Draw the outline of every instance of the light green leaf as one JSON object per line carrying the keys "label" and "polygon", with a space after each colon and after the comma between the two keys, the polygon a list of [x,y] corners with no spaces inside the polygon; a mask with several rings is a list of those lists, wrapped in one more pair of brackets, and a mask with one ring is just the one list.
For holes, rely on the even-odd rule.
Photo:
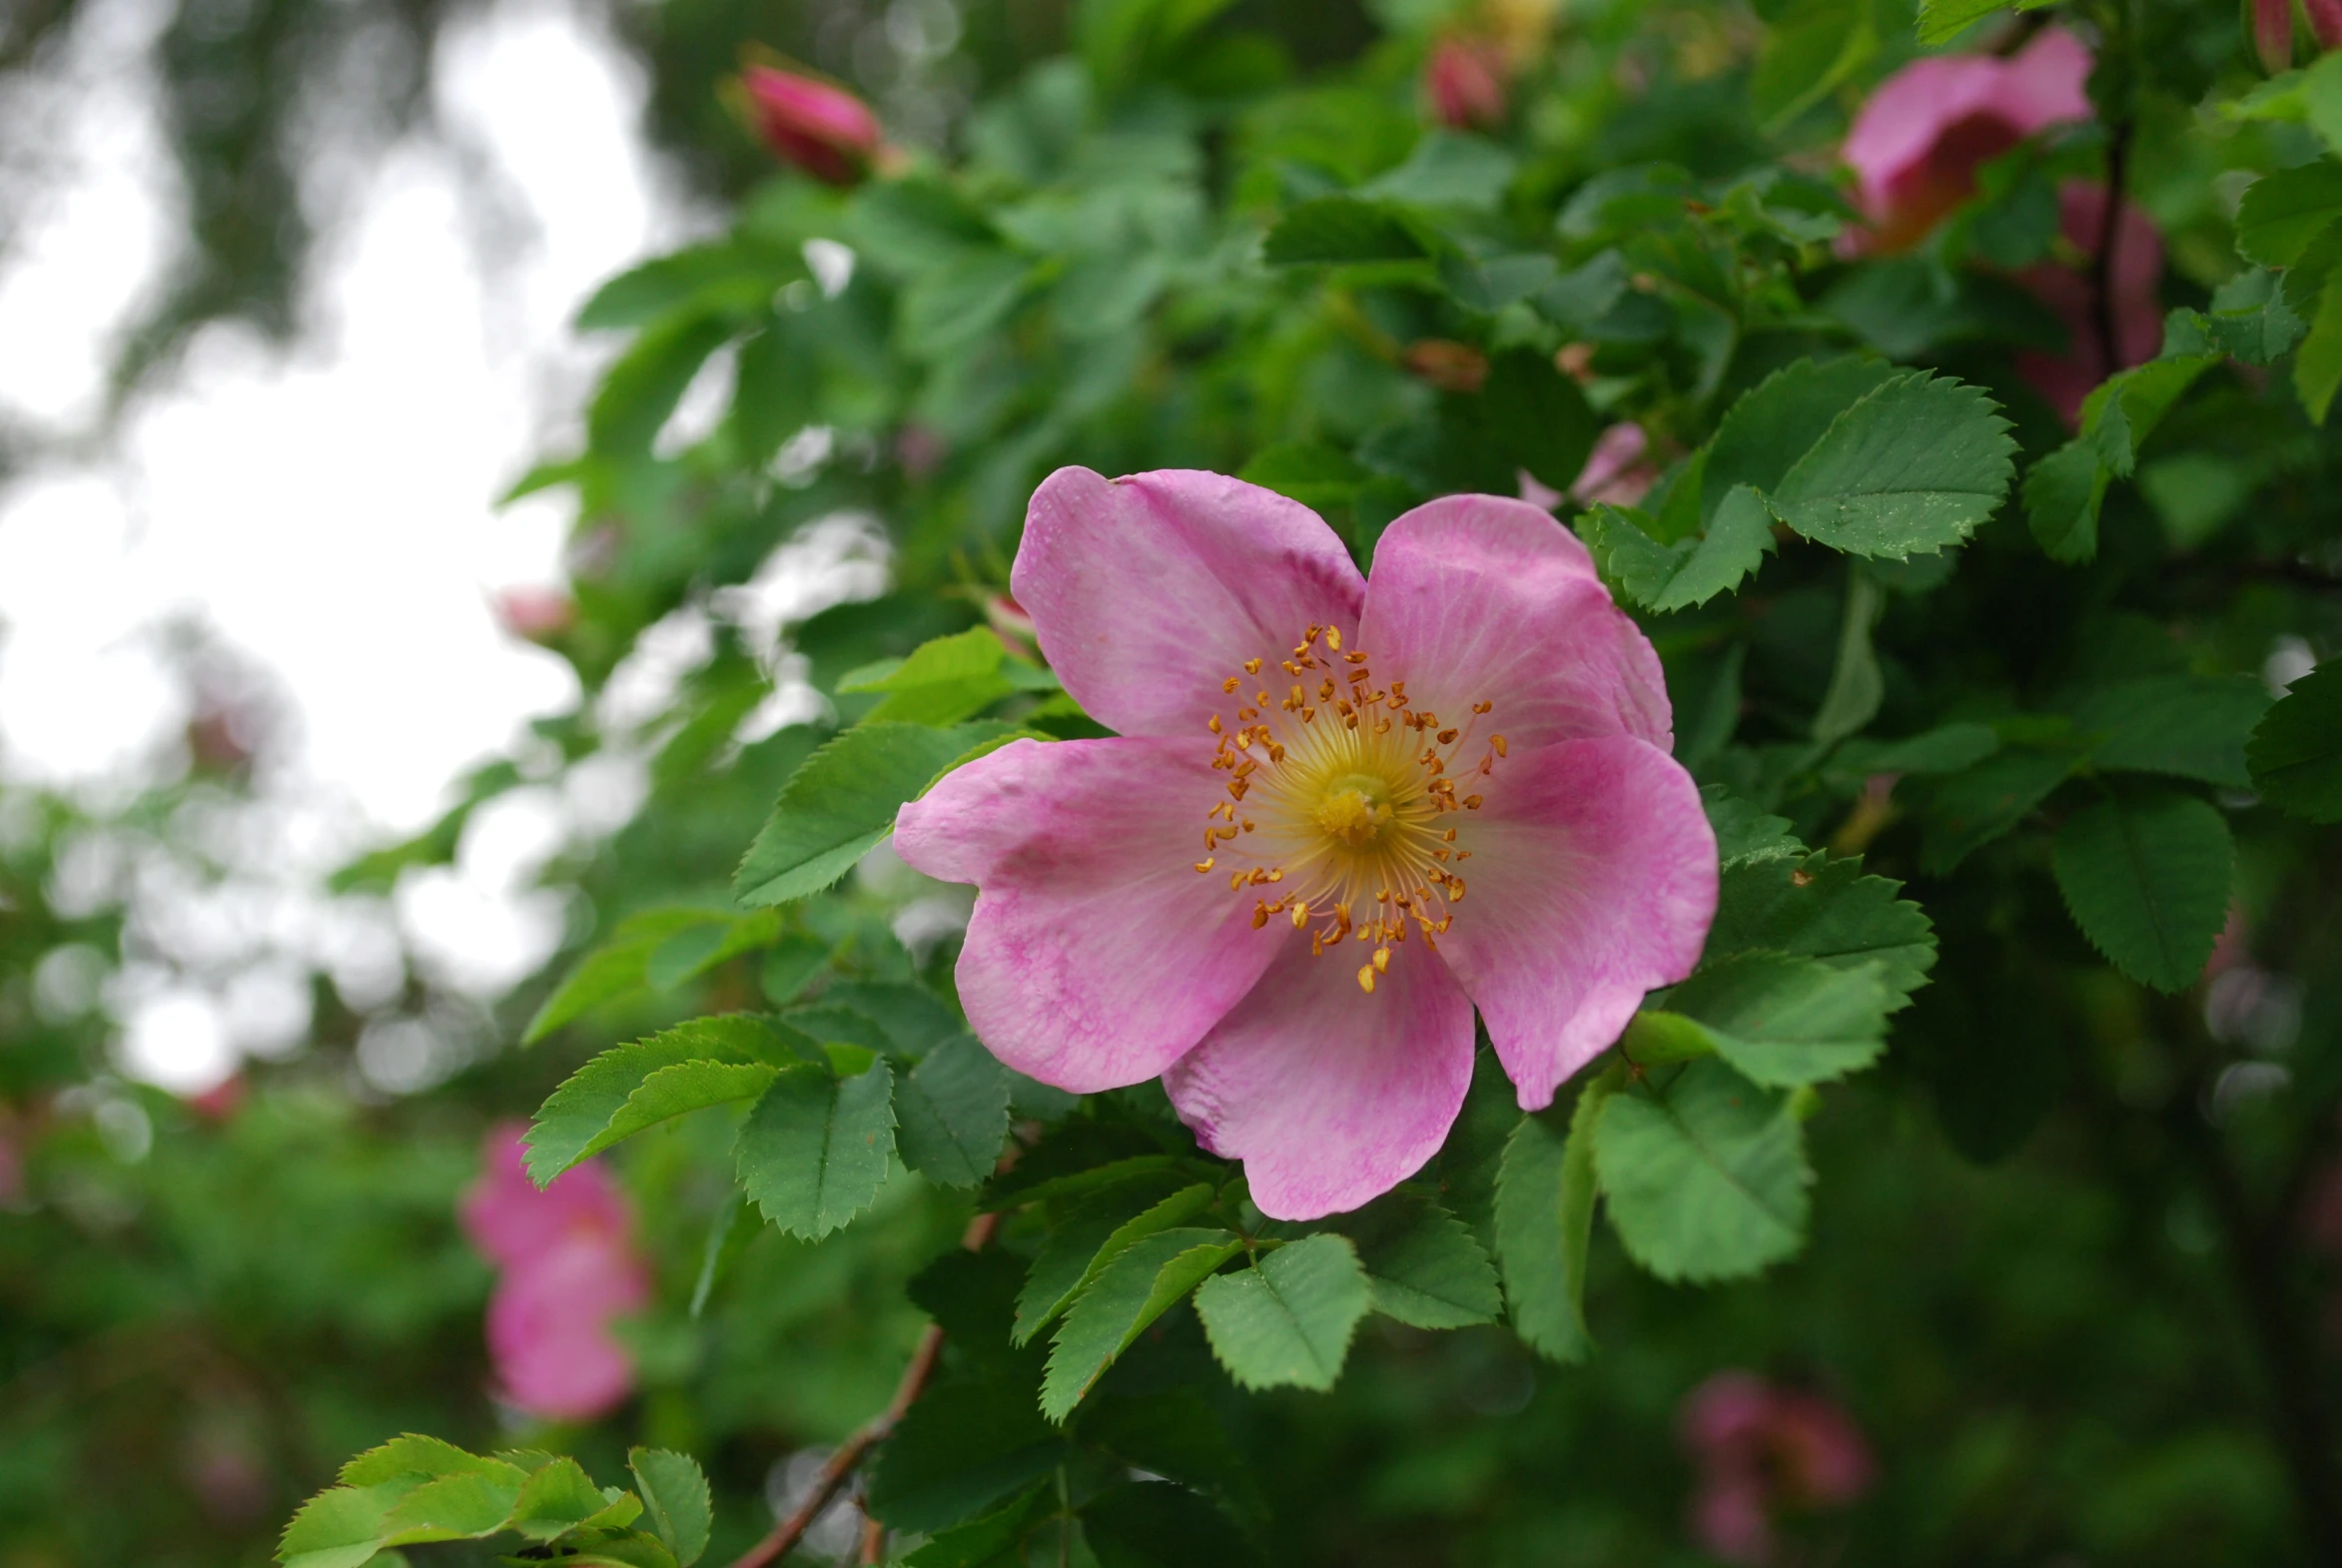
{"label": "light green leaf", "polygon": [[1860,858],[1834,858],[1821,852],[1740,862],[1723,868],[1718,909],[1703,958],[1703,968],[1752,950],[1816,958],[1838,968],[1855,969],[1877,962],[1897,1007],[1924,983],[1937,958],[1932,922],[1918,904],[1899,898],[1901,883],[1863,872]]}
{"label": "light green leaf", "polygon": [[1320,1232],[1261,1255],[1252,1268],[1213,1277],[1197,1292],[1196,1306],[1215,1356],[1239,1385],[1253,1389],[1287,1385],[1317,1390],[1330,1389],[1337,1379],[1355,1326],[1372,1305],[1372,1288],[1350,1240],[1336,1233]]}
{"label": "light green leaf", "polygon": [[1106,1265],[1076,1300],[1054,1337],[1041,1394],[1041,1410],[1050,1421],[1062,1423],[1112,1362],[1135,1341],[1142,1331],[1239,1250],[1243,1243],[1231,1233],[1219,1229],[1181,1227],[1161,1230],[1137,1240]]}
{"label": "light green leaf", "polygon": [[932,1049],[905,1078],[898,1099],[898,1145],[907,1167],[946,1186],[974,1187],[991,1175],[1009,1131],[1009,1081],[1003,1068],[972,1035],[962,1034]]}
{"label": "light green leaf", "polygon": [[2293,682],[2285,696],[2261,718],[2246,751],[2253,785],[2271,805],[2306,821],[2323,824],[2342,821],[2342,660],[2329,660]]}
{"label": "light green leaf", "polygon": [[1020,687],[1003,672],[1008,656],[1006,647],[990,628],[979,626],[925,643],[905,659],[850,673],[838,682],[839,693],[880,692],[885,699],[863,719],[865,723],[906,723],[940,726],[966,719]]}
{"label": "light green leaf", "polygon": [[507,1527],[529,1482],[514,1469],[510,1475],[474,1472],[442,1476],[415,1487],[391,1509],[386,1521],[385,1542],[391,1544],[410,1544],[494,1534]]}
{"label": "light green leaf", "polygon": [[2330,281],[2319,297],[2316,311],[2309,317],[2309,328],[2295,355],[2295,389],[2311,421],[2322,425],[2337,389],[2342,387],[2342,288]]}
{"label": "light green leaf", "polygon": [[1401,1188],[1334,1222],[1355,1246],[1367,1275],[1374,1308],[1402,1322],[1424,1329],[1450,1329],[1493,1321],[1502,1304],[1494,1264],[1468,1227],[1442,1206],[1422,1194]]}
{"label": "light green leaf", "polygon": [[773,814],[752,845],[734,878],[734,895],[743,905],[773,905],[808,896],[833,884],[891,832],[897,811],[973,746],[1009,730],[1010,726],[977,722],[938,730],[915,725],[864,723],[842,733],[809,756],[784,787]]}
{"label": "light green leaf", "polygon": [[[777,920],[764,912],[743,917],[730,911],[693,908],[662,908],[642,911],[624,920],[606,943],[586,955],[545,1002],[523,1032],[523,1044],[530,1044],[593,1008],[637,992],[669,988],[738,954],[771,944],[778,936]],[[653,962],[660,962],[659,980],[652,980]]]}
{"label": "light green leaf", "polygon": [[712,1504],[708,1484],[697,1462],[686,1454],[635,1446],[627,1455],[650,1525],[681,1567],[688,1568],[706,1549],[712,1523]]}
{"label": "light green leaf", "polygon": [[525,1472],[502,1460],[473,1454],[435,1437],[408,1433],[353,1457],[342,1466],[338,1479],[344,1486],[364,1488],[406,1477],[435,1477],[466,1473],[505,1475],[517,1486]]}
{"label": "light green leaf", "polygon": [[1922,0],[1917,26],[1920,43],[1931,47],[1949,42],[1971,25],[2001,9],[2030,10],[2050,4],[2053,0],[2017,0],[2011,5],[2008,0]]}
{"label": "light green leaf", "polygon": [[1718,841],[1720,863],[1728,866],[1739,861],[1806,855],[1806,848],[1796,837],[1788,819],[1766,813],[1753,804],[1730,793],[1723,785],[1706,785],[1702,792],[1704,808]]}
{"label": "light green leaf", "polygon": [[2015,448],[2005,420],[1982,392],[1953,380],[1906,371],[1888,379],[1842,413],[1770,495],[1773,511],[1793,528],[1816,541],[1851,553],[1900,559],[1959,544],[1990,515],[2007,491]]}
{"label": "light green leaf", "polygon": [[1481,137],[1434,128],[1425,131],[1405,160],[1359,187],[1359,195],[1422,206],[1488,212],[1496,209],[1518,166],[1518,158],[1501,145]]}
{"label": "light green leaf", "polygon": [[535,1540],[548,1541],[589,1522],[596,1524],[625,1525],[640,1513],[641,1503],[630,1494],[621,1494],[622,1503],[605,1497],[574,1459],[559,1456],[530,1474],[512,1508],[510,1527]]}
{"label": "light green leaf", "polygon": [[1759,52],[1750,87],[1751,103],[1768,134],[1776,134],[1839,87],[1876,54],[1880,43],[1873,20],[1874,8],[1863,0],[1810,0],[1771,20]]}
{"label": "light green leaf", "polygon": [[1599,503],[1579,520],[1578,529],[1603,571],[1636,605],[1659,612],[1694,606],[1733,588],[1757,569],[1774,546],[1771,515],[1756,491],[1742,484],[1729,492],[1704,531],[1664,545],[1653,536],[1653,523],[1637,510]]}
{"label": "light green leaf", "polygon": [[2155,989],[2175,993],[2196,982],[2228,915],[2234,852],[2227,825],[2215,808],[2191,796],[2160,793],[2106,800],[2076,813],[2058,828],[2051,863],[2066,906],[2084,935],[2124,976]]}
{"label": "light green leaf", "polygon": [[1884,1049],[1889,1012],[1903,1000],[1885,981],[1886,965],[1876,960],[1845,968],[1787,954],[1748,952],[1707,967],[1666,995],[1665,1010],[1698,1023],[1719,1055],[1752,1082],[1771,1088],[1791,1088],[1828,1081],[1870,1065]]}
{"label": "light green leaf", "polygon": [[1052,1233],[1036,1258],[1018,1298],[1012,1341],[1021,1346],[1076,1300],[1124,1251],[1149,1235],[1180,1225],[1208,1206],[1212,1193],[1208,1183],[1177,1184],[1176,1179],[1149,1176],[1099,1192],[1076,1207]]}
{"label": "light green leaf", "polygon": [[1584,1360],[1594,1346],[1582,1309],[1586,1267],[1597,1188],[1593,1135],[1604,1105],[1617,1089],[1619,1074],[1608,1071],[1586,1083],[1573,1107],[1566,1138],[1542,1116],[1524,1117],[1507,1143],[1497,1186],[1496,1236],[1512,1323],[1524,1341],[1540,1353],[1564,1363]]}
{"label": "light green leaf", "polygon": [[[773,1067],[789,1059],[783,1037],[769,1021],[746,1015],[727,1015],[693,1021],[648,1039],[613,1048],[586,1062],[545,1101],[526,1136],[525,1168],[539,1186],[613,1143],[662,1120],[726,1100],[755,1098],[769,1081]],[[636,1100],[655,1077],[661,1081],[658,1091]]]}
{"label": "light green leaf", "polygon": [[895,1152],[892,1071],[883,1060],[862,1074],[840,1081],[816,1066],[797,1066],[781,1070],[742,1128],[734,1150],[737,1176],[748,1195],[772,1222],[805,1239],[817,1239],[840,1227],[875,1200]]}
{"label": "light green leaf", "polygon": [[899,339],[906,353],[925,361],[941,360],[977,341],[1003,323],[1024,297],[1038,275],[1034,264],[1022,256],[998,252],[917,277],[902,296],[899,311]]}
{"label": "light green leaf", "polygon": [[2272,699],[2256,678],[2173,675],[2125,682],[2088,691],[2073,709],[2075,733],[2100,736],[2090,757],[2099,769],[2167,774],[2237,789],[2252,787],[2245,746]]}
{"label": "light green leaf", "polygon": [[1611,1219],[1631,1255],[1661,1278],[1701,1281],[1751,1274],[1792,1254],[1801,1245],[1808,1212],[1811,1175],[1788,1096],[1753,1085],[1718,1060],[1693,1061],[1663,1090],[1650,1088],[1611,1097],[1594,1128],[1596,1161]]}
{"label": "light green leaf", "polygon": [[626,457],[645,455],[707,358],[733,336],[734,326],[723,317],[691,315],[666,319],[641,332],[605,375],[588,408],[587,435],[595,451]]}
{"label": "light green leaf", "polygon": [[360,1568],[374,1558],[390,1532],[389,1521],[394,1506],[419,1483],[412,1476],[357,1487],[345,1486],[328,1489],[307,1501],[288,1525],[277,1548],[278,1560],[288,1568]]}
{"label": "light green leaf", "polygon": [[2237,249],[2248,259],[2267,267],[2282,268],[2295,264],[2321,230],[2342,217],[2342,165],[2320,160],[2263,176],[2246,189],[2239,204],[2235,224]]}
{"label": "light green leaf", "polygon": [[1827,434],[1834,420],[1897,374],[1894,367],[1883,362],[1850,356],[1826,361],[1804,360],[1778,371],[1738,398],[1724,416],[1708,448],[1701,479],[1701,522],[1710,525],[1732,488],[1744,484],[1767,494],[1778,488],[1795,464]]}

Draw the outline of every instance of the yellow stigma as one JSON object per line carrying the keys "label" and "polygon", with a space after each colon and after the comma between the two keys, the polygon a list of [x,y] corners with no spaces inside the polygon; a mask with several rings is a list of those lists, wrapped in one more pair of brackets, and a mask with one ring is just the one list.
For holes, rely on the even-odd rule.
{"label": "yellow stigma", "polygon": [[[1409,696],[1404,679],[1377,686],[1366,650],[1344,649],[1338,629],[1309,626],[1288,657],[1273,661],[1291,680],[1281,701],[1260,690],[1229,719],[1213,713],[1205,727],[1216,740],[1212,767],[1227,773],[1227,799],[1211,806],[1204,831],[1206,860],[1195,864],[1198,873],[1228,862],[1231,892],[1241,894],[1294,877],[1294,891],[1269,899],[1252,897],[1251,928],[1267,930],[1272,916],[1288,914],[1295,932],[1307,930],[1313,955],[1351,941],[1372,944],[1372,958],[1355,973],[1360,989],[1370,995],[1411,931],[1430,949],[1452,923],[1465,886],[1454,868],[1472,852],[1458,842],[1456,823],[1483,804],[1479,793],[1459,798],[1456,779],[1490,776],[1507,749],[1502,735],[1477,736],[1492,701],[1471,702],[1469,716],[1450,724]],[[1236,698],[1242,682],[1229,676],[1221,694]],[[1244,660],[1246,673],[1258,674],[1264,660]],[[1240,842],[1234,802],[1244,805]]]}

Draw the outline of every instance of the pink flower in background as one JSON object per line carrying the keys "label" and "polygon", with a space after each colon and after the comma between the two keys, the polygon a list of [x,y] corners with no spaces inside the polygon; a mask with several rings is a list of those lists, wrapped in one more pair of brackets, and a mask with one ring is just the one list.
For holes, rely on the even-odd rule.
{"label": "pink flower in background", "polygon": [[1415,1173],[1446,1138],[1472,1073],[1475,1004],[1524,1108],[1547,1106],[1558,1085],[1614,1041],[1648,989],[1684,978],[1696,964],[1717,900],[1716,848],[1693,782],[1671,756],[1671,712],[1656,653],[1606,593],[1579,541],[1527,501],[1452,495],[1400,515],[1379,538],[1371,583],[1316,514],[1276,493],[1213,473],[1164,470],[1115,480],[1067,467],[1036,492],[1011,582],[1065,688],[1117,738],[1042,744],[1022,739],[953,773],[899,815],[896,848],[915,869],[981,889],[957,976],[971,1025],[1001,1061],[1044,1082],[1081,1094],[1163,1078],[1175,1109],[1209,1151],[1244,1162],[1253,1199],[1271,1216],[1302,1219],[1357,1206]]}
{"label": "pink flower in background", "polygon": [[[2118,364],[2107,366],[2093,302],[2095,285],[2090,272],[2049,262],[2025,270],[2016,280],[2055,312],[2068,329],[2069,346],[2062,356],[2030,351],[2017,355],[2015,368],[2071,424],[2078,423],[2082,401],[2108,374],[2153,358],[2161,348],[2162,322],[2159,287],[2163,263],[2162,243],[2150,220],[2135,206],[2124,201],[2116,216],[2109,300]],[[2106,193],[2101,185],[2070,181],[2059,189],[2062,237],[2086,258],[2095,256],[2105,227]]]}
{"label": "pink flower in background", "polygon": [[1582,504],[1601,502],[1628,507],[1639,502],[1657,480],[1657,468],[1646,460],[1650,442],[1642,426],[1631,421],[1611,424],[1598,437],[1584,467],[1571,485],[1570,495]]}
{"label": "pink flower in background", "polygon": [[2092,64],[2087,45],[2065,30],[2048,26],[2010,59],[1973,55],[1939,55],[1918,60],[1883,81],[1857,116],[1840,153],[1857,178],[1856,204],[1872,224],[1861,243],[1876,251],[1909,249],[1975,191],[1978,167],[2048,127],[2092,118],[2084,87]]}
{"label": "pink flower in background", "polygon": [[1679,1411],[1679,1436],[1699,1475],[1691,1510],[1691,1532],[1705,1550],[1731,1564],[1761,1565],[1774,1560],[1777,1515],[1842,1507],[1865,1493],[1875,1476],[1875,1461],[1859,1428],[1839,1405],[1821,1396],[1780,1387],[1743,1371],[1716,1373],[1686,1397]]}
{"label": "pink flower in background", "polygon": [[508,1122],[492,1128],[485,1143],[483,1173],[462,1197],[458,1213],[473,1244],[503,1271],[489,1302],[485,1333],[504,1399],[530,1413],[553,1419],[590,1419],[617,1405],[633,1387],[632,1359],[609,1331],[613,1320],[643,1306],[649,1298],[648,1271],[634,1248],[630,1210],[604,1169],[592,1162],[568,1172],[539,1192],[522,1166],[524,1127]]}
{"label": "pink flower in background", "polygon": [[2293,0],[2248,0],[2251,34],[2256,54],[2264,70],[2273,75],[2290,67],[2293,54]]}
{"label": "pink flower in background", "polygon": [[824,81],[761,64],[750,64],[743,69],[741,79],[755,130],[772,152],[825,183],[841,186],[855,184],[879,152],[883,133],[873,112],[854,94]]}
{"label": "pink flower in background", "polygon": [[493,601],[493,612],[499,624],[507,633],[527,641],[543,643],[559,636],[573,626],[578,615],[575,601],[566,593],[558,589],[540,586],[517,586],[497,592]]}
{"label": "pink flower in background", "polygon": [[2302,0],[2302,7],[2311,25],[2312,32],[2321,51],[2330,51],[2342,45],[2342,0]]}
{"label": "pink flower in background", "polygon": [[1501,125],[1507,115],[1506,64],[1501,48],[1489,41],[1450,36],[1437,43],[1426,61],[1422,77],[1423,94],[1436,121],[1453,129],[1491,128]]}

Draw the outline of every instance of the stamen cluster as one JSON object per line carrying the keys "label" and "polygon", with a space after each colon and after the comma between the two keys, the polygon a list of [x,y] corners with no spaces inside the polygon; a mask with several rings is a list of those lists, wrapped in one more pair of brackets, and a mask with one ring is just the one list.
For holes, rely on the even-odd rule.
{"label": "stamen cluster", "polygon": [[[1436,712],[1411,706],[1402,680],[1377,688],[1364,650],[1343,651],[1339,629],[1313,624],[1278,666],[1287,680],[1264,676],[1267,660],[1255,657],[1221,683],[1222,694],[1238,699],[1252,685],[1251,702],[1235,707],[1231,723],[1214,712],[1205,726],[1217,738],[1213,766],[1228,773],[1227,799],[1212,806],[1203,833],[1205,854],[1193,870],[1208,875],[1227,857],[1231,892],[1296,885],[1273,894],[1256,894],[1252,922],[1256,930],[1286,915],[1296,930],[1310,929],[1313,956],[1351,940],[1374,945],[1356,980],[1368,994],[1413,925],[1428,950],[1450,927],[1467,886],[1455,867],[1471,856],[1445,817],[1481,808],[1481,794],[1458,795],[1457,766],[1492,702],[1478,701],[1461,724],[1444,725]],[[1506,752],[1505,737],[1491,733],[1481,756],[1461,774],[1486,777]],[[1289,686],[1283,697],[1272,698],[1264,681]]]}

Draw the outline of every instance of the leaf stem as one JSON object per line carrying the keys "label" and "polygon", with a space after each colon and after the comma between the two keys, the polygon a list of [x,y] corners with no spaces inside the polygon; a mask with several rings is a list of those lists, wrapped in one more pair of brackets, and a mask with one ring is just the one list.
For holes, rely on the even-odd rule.
{"label": "leaf stem", "polygon": [[[930,1324],[923,1334],[887,1408],[846,1439],[830,1457],[804,1501],[765,1536],[733,1562],[730,1568],[765,1568],[795,1547],[816,1519],[838,1495],[871,1448],[890,1433],[924,1391],[940,1359],[945,1332],[939,1324]],[[991,1240],[1001,1221],[998,1213],[978,1214],[964,1233],[963,1244],[968,1250],[981,1250]],[[870,1537],[864,1534],[865,1562]]]}

